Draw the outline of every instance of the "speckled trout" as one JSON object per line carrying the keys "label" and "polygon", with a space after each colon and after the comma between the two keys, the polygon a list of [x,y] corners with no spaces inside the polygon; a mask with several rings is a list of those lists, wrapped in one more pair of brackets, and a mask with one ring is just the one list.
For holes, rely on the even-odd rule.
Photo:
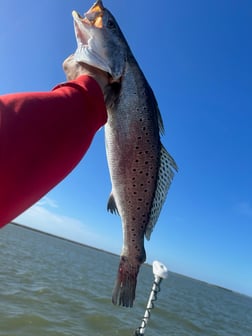
{"label": "speckled trout", "polygon": [[112,303],[132,308],[134,299],[138,273],[141,265],[146,259],[146,255],[144,247],[144,236],[149,240],[152,231],[156,223],[177,167],[175,161],[168,153],[161,143],[160,136],[164,130],[162,120],[154,94],[132,53],[115,19],[109,11],[103,6],[102,1],[96,1],[94,5],[82,16],[75,11],[73,13],[74,23],[77,42],[77,49],[75,53],[76,60],[93,66],[110,73],[111,81],[106,90],[105,97],[108,115],[108,121],[105,128],[106,151],[112,186],[112,191],[106,208],[113,213],[118,213],[121,217],[123,229],[123,244],[117,278],[113,292]]}

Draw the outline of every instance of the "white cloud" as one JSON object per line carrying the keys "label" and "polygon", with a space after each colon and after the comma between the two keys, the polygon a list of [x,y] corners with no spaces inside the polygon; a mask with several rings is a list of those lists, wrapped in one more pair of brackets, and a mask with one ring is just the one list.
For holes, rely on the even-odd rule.
{"label": "white cloud", "polygon": [[79,219],[63,215],[56,212],[60,207],[55,201],[51,199],[46,196],[23,213],[12,221],[38,230],[69,239],[75,241],[93,246],[100,247],[105,243],[105,238],[94,232],[86,225]]}
{"label": "white cloud", "polygon": [[56,201],[52,199],[47,196],[43,197],[40,201],[37,202],[38,205],[43,206],[49,206],[54,208],[58,208],[58,205]]}

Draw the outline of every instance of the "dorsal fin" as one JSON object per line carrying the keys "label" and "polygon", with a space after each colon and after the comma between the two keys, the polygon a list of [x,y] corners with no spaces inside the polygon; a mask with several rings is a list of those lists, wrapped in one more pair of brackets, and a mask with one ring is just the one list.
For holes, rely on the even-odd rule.
{"label": "dorsal fin", "polygon": [[174,176],[174,170],[177,171],[178,169],[175,161],[161,144],[160,157],[160,164],[158,176],[156,189],[152,205],[149,221],[146,227],[145,234],[147,240],[149,240],[154,227],[156,223],[160,213],[163,204],[165,200],[170,186]]}

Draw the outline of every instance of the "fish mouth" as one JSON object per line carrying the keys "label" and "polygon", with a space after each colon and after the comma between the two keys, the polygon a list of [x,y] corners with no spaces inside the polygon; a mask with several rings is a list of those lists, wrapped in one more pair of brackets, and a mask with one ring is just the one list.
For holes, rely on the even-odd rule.
{"label": "fish mouth", "polygon": [[75,53],[75,57],[76,61],[83,62],[109,73],[111,72],[107,64],[106,59],[104,48],[102,44],[99,39],[100,33],[103,27],[103,17],[104,9],[102,1],[98,0],[83,16],[74,10],[72,14],[74,21],[74,25],[75,33],[77,44],[77,49]]}
{"label": "fish mouth", "polygon": [[105,8],[103,6],[102,1],[99,0],[95,2],[95,3],[84,15],[84,17],[80,15],[77,11],[73,10],[72,14],[74,21],[75,27],[76,25],[77,30],[83,31],[83,27],[81,26],[85,26],[84,27],[86,34],[91,25],[92,26],[98,28],[102,28],[103,24],[102,20],[103,14]]}
{"label": "fish mouth", "polygon": [[89,27],[87,27],[91,25],[91,22],[84,17],[81,16],[77,11],[73,11],[72,14],[74,21],[75,34],[76,36],[77,42],[79,41],[84,45],[88,45],[88,42],[91,36],[90,34]]}
{"label": "fish mouth", "polygon": [[101,1],[97,1],[84,15],[85,16],[80,15],[77,11],[73,10],[72,14],[74,21],[75,29],[77,38],[81,39],[84,44],[88,44],[88,41],[91,35],[90,33],[90,29],[92,26],[99,29],[103,27],[102,17],[103,15],[104,8]]}
{"label": "fish mouth", "polygon": [[103,23],[102,19],[105,8],[104,7],[101,0],[99,0],[94,3],[94,5],[85,13],[85,17],[89,22],[91,24],[97,28],[103,28]]}

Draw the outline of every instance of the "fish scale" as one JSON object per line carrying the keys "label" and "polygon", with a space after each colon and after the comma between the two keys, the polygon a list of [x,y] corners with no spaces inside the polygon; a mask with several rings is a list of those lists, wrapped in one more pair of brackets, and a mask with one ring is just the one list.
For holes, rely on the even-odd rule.
{"label": "fish scale", "polygon": [[108,120],[105,126],[105,137],[107,157],[112,187],[112,191],[109,198],[107,209],[113,213],[118,213],[122,219],[123,237],[123,243],[117,277],[112,297],[112,303],[132,308],[135,297],[135,292],[139,268],[146,258],[144,246],[144,235],[148,240],[156,223],[177,167],[175,162],[160,142],[160,136],[164,131],[162,120],[154,94],[135,59],[115,19],[99,0],[91,8],[82,18],[78,13],[73,12],[78,47],[75,54],[76,60],[87,63],[109,73],[111,77],[111,82],[104,92],[108,115]]}

